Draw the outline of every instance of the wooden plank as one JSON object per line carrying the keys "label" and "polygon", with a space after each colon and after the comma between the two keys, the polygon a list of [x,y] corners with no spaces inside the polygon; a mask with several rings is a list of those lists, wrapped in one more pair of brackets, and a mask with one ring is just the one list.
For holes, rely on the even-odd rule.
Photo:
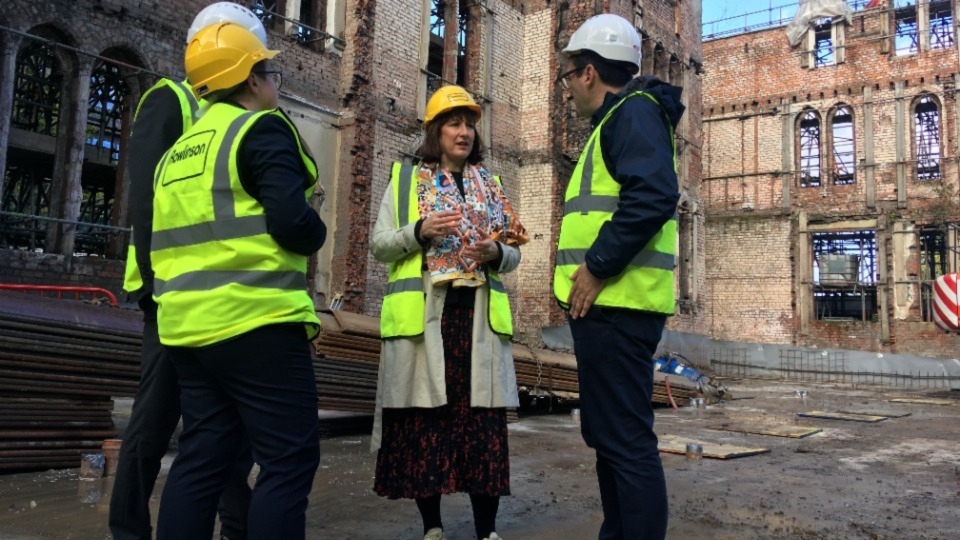
{"label": "wooden plank", "polygon": [[721,431],[725,431],[772,436],[792,438],[803,438],[821,432],[820,428],[786,425],[764,426],[740,425],[724,425],[707,426],[707,429]]}
{"label": "wooden plank", "polygon": [[852,421],[870,423],[875,423],[888,419],[888,417],[875,415],[868,415],[821,411],[808,411],[810,412],[797,413],[798,417]]}
{"label": "wooden plank", "polygon": [[686,443],[696,443],[701,445],[703,450],[703,457],[724,460],[769,453],[771,449],[758,447],[743,447],[739,446],[708,442],[690,438],[671,435],[660,435],[658,448],[661,452],[686,455]]}
{"label": "wooden plank", "polygon": [[910,412],[885,410],[841,410],[840,413],[862,415],[872,415],[883,416],[889,418],[901,418],[912,415]]}
{"label": "wooden plank", "polygon": [[934,398],[895,398],[889,400],[889,402],[900,403],[915,404],[936,405],[940,406],[953,405],[957,403],[957,400],[952,399]]}
{"label": "wooden plank", "polygon": [[342,311],[334,311],[333,316],[339,324],[343,333],[352,334],[369,337],[376,339],[380,339],[380,325],[379,318],[360,314]]}

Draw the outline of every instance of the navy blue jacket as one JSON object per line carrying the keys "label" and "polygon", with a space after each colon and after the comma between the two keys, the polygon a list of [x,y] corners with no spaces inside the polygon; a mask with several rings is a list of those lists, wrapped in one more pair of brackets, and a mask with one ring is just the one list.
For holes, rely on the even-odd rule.
{"label": "navy blue jacket", "polygon": [[586,266],[596,278],[607,279],[622,273],[633,257],[643,249],[667,221],[675,216],[680,196],[677,176],[674,169],[673,146],[670,136],[670,127],[675,128],[685,108],[680,100],[682,89],[647,76],[634,79],[617,94],[607,93],[603,103],[592,115],[590,127],[595,128],[622,96],[641,89],[658,99],[660,106],[643,97],[628,99],[605,123],[600,135],[602,156],[608,170],[621,187],[619,204],[610,221],[602,226],[596,239],[586,254]]}

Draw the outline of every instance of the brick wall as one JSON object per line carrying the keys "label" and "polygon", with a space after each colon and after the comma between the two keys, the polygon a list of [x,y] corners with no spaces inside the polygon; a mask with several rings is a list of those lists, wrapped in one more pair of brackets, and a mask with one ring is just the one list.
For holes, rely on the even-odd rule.
{"label": "brick wall", "polygon": [[[808,307],[799,301],[797,272],[813,260],[800,260],[797,244],[803,237],[794,225],[800,211],[809,214],[811,224],[836,224],[837,230],[845,230],[844,222],[865,219],[903,221],[913,226],[930,225],[933,213],[954,221],[960,218],[957,190],[957,104],[954,94],[959,55],[956,48],[899,57],[882,51],[881,19],[890,13],[885,8],[854,12],[853,24],[846,27],[846,62],[812,69],[801,67],[801,47],[791,48],[781,27],[704,42],[703,151],[703,197],[707,221],[707,285],[712,337],[745,341],[759,341],[955,357],[955,337],[935,332],[932,323],[918,322],[919,304],[915,296],[906,309],[877,314],[874,322],[811,321],[805,333],[795,322]],[[942,182],[917,181],[915,167],[913,104],[921,94],[932,94],[941,106]],[[830,176],[830,115],[840,104],[852,108],[854,121],[855,177],[853,185],[834,185]],[[821,119],[822,187],[800,187],[798,179],[798,118],[806,108],[817,112]],[[889,247],[886,260],[877,261],[884,275],[916,255],[889,242],[891,231],[883,225],[878,227],[878,241]],[[903,148],[904,189],[897,188],[898,140]],[[745,267],[727,259],[734,252],[750,263]],[[890,295],[894,286],[880,285],[880,295]],[[897,128],[897,106],[902,107],[904,122]],[[883,337],[883,319],[890,325],[889,337]],[[777,267],[781,270],[768,274],[761,269]],[[870,149],[874,161],[865,161]],[[874,135],[867,141],[868,125]]]}
{"label": "brick wall", "polygon": [[[607,10],[634,20],[634,3],[621,0],[566,2],[493,0],[484,3],[489,12],[472,5],[468,57],[468,88],[483,95],[488,105],[491,146],[484,163],[504,180],[505,188],[530,233],[531,242],[523,248],[524,260],[518,271],[504,280],[513,297],[517,329],[536,341],[541,327],[564,322],[552,298],[552,266],[559,225],[563,191],[589,130],[586,120],[577,119],[555,81],[562,59],[561,50],[576,27],[594,13]],[[270,30],[271,46],[283,50],[277,60],[284,72],[284,90],[339,114],[340,148],[337,164],[320,164],[340,173],[326,205],[331,208],[328,241],[333,243],[330,273],[330,293],[343,293],[345,309],[379,314],[386,281],[386,266],[369,256],[369,238],[389,175],[391,163],[416,150],[421,136],[418,108],[423,2],[406,0],[346,0],[343,51],[316,51],[282,38],[282,24]],[[207,0],[182,0],[127,5],[122,18],[102,12],[94,0],[38,3],[16,0],[12,5],[10,25],[23,31],[44,23],[58,26],[72,45],[97,52],[108,46],[122,46],[149,68],[180,76],[183,47],[180,35]],[[699,32],[700,2],[644,1],[641,24],[648,41],[663,44],[663,51],[644,73],[661,73],[684,87],[688,109],[680,128],[685,196],[699,209],[700,121],[700,78],[690,67],[701,59]],[[670,324],[695,329],[704,310],[701,297]],[[701,292],[705,290],[704,265],[698,264],[695,277]],[[698,219],[698,253],[703,254],[702,219]],[[670,53],[677,57],[671,69]]]}

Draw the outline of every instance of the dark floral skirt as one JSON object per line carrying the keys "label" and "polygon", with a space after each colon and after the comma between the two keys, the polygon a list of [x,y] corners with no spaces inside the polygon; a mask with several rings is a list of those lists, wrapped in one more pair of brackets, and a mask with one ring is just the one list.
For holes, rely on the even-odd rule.
{"label": "dark floral skirt", "polygon": [[437,408],[382,409],[382,443],[378,453],[374,488],[377,494],[391,499],[408,498],[423,498],[456,492],[495,496],[509,495],[509,459],[506,414],[506,408],[470,408],[471,350],[473,309],[459,306],[446,306],[443,313],[442,334],[445,359],[445,379],[448,404]]}

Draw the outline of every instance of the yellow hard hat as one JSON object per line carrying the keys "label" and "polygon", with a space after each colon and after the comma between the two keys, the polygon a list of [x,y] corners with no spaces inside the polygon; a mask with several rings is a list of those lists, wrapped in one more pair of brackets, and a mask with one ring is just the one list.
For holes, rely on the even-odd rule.
{"label": "yellow hard hat", "polygon": [[454,85],[449,85],[440,88],[433,94],[427,104],[424,120],[425,125],[429,123],[435,118],[441,114],[458,107],[465,107],[475,112],[479,117],[481,113],[481,109],[471,96],[464,88]]}
{"label": "yellow hard hat", "polygon": [[201,97],[215,91],[231,88],[243,82],[249,75],[254,65],[263,60],[274,58],[280,51],[266,49],[263,43],[248,29],[233,23],[217,23],[199,30],[187,46],[184,60],[187,77],[195,93]]}

